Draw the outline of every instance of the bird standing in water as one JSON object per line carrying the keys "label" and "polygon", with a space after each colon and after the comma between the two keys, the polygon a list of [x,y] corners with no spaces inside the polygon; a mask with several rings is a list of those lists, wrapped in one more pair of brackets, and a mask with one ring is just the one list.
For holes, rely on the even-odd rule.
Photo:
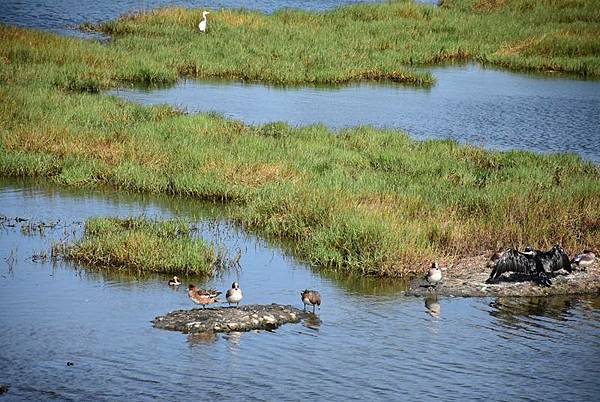
{"label": "bird standing in water", "polygon": [[306,305],[310,303],[313,307],[313,315],[315,312],[315,306],[318,306],[320,310],[321,298],[319,291],[305,289],[301,294],[301,298],[304,304],[304,311],[306,311]]}
{"label": "bird standing in water", "polygon": [[218,302],[217,296],[221,294],[221,292],[213,290],[206,290],[198,288],[193,284],[189,284],[188,289],[188,295],[191,300],[197,304],[202,305],[203,310],[206,305],[212,304]]}
{"label": "bird standing in water", "polygon": [[207,18],[206,16],[211,13],[207,11],[204,11],[202,14],[203,18],[198,25],[199,31],[205,33],[207,28]]}
{"label": "bird standing in water", "polygon": [[228,289],[226,293],[226,299],[229,304],[236,303],[237,306],[239,306],[239,302],[242,300],[243,296],[242,291],[239,287],[239,285],[237,282],[233,282],[232,285],[231,289]]}
{"label": "bird standing in water", "polygon": [[178,280],[180,279],[176,276],[175,276],[170,280],[169,279],[168,284],[169,286],[173,286],[175,287],[180,285],[182,283]]}

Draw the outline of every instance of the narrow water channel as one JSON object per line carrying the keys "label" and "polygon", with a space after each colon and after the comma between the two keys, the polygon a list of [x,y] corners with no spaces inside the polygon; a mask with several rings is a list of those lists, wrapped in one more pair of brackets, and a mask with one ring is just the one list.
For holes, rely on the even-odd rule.
{"label": "narrow water channel", "polygon": [[118,89],[108,93],[144,104],[171,104],[191,113],[214,111],[251,124],[281,121],[297,126],[321,123],[335,129],[364,125],[405,130],[416,138],[450,138],[458,141],[500,150],[523,149],[540,152],[574,152],[589,160],[600,163],[600,82],[514,73],[469,65],[430,68],[439,82],[431,89],[414,88],[390,84],[361,83],[336,87],[282,87],[226,81],[183,81],[173,87],[160,89]]}
{"label": "narrow water channel", "polygon": [[[318,272],[292,258],[278,246],[238,230],[221,217],[223,211],[188,200],[115,193],[109,190],[72,191],[41,183],[0,179],[0,214],[12,219],[19,217],[29,219],[12,227],[2,225],[0,232],[0,383],[11,385],[4,400],[135,400],[148,399],[177,400],[202,399],[255,400],[345,399],[470,400],[596,400],[600,389],[600,297],[524,298],[415,298],[398,296],[403,284],[367,279],[345,279]],[[79,236],[81,221],[91,216],[136,216],[142,214],[151,217],[182,216],[201,223],[203,237],[243,251],[241,272],[231,272],[203,284],[224,290],[235,278],[245,291],[244,303],[288,303],[300,307],[299,291],[306,287],[320,289],[324,301],[317,317],[301,324],[287,324],[276,331],[211,336],[193,336],[151,328],[150,319],[176,309],[192,308],[183,287],[174,291],[166,285],[167,277],[152,275],[145,277],[85,269],[71,264],[32,259],[32,255],[42,255],[52,242]],[[21,229],[34,221],[57,224],[42,233]],[[184,278],[186,284],[199,278]]]}

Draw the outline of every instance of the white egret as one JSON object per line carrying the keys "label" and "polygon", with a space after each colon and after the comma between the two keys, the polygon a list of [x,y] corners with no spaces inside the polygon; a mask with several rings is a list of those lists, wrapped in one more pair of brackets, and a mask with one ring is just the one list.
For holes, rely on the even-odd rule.
{"label": "white egret", "polygon": [[207,11],[204,11],[202,14],[203,18],[200,22],[198,26],[200,32],[206,32],[207,26],[207,18],[206,16],[211,13]]}

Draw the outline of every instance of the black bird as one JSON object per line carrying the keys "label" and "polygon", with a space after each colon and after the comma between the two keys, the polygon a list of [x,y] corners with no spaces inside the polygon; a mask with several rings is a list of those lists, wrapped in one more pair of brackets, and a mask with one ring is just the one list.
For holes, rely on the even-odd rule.
{"label": "black bird", "polygon": [[531,250],[531,249],[521,252],[516,249],[509,249],[504,252],[501,257],[496,260],[489,278],[485,283],[492,283],[504,273],[509,272],[513,272],[528,275],[537,283],[542,286],[549,286],[552,284],[549,274],[564,269],[570,273],[572,270],[569,258],[565,251],[558,244],[548,251]]}
{"label": "black bird", "polygon": [[559,244],[555,244],[552,249],[546,252],[540,251],[535,251],[535,256],[542,261],[543,267],[546,272],[553,273],[561,270],[562,269],[570,273],[573,271],[569,257]]}

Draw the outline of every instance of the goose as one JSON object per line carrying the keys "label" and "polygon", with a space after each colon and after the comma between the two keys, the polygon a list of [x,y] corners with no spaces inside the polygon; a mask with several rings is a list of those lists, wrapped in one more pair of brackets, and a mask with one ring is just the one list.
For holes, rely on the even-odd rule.
{"label": "goose", "polygon": [[301,299],[304,305],[304,311],[306,311],[306,305],[310,303],[313,307],[313,315],[315,312],[315,306],[318,306],[320,310],[321,298],[319,291],[305,289],[301,294]]}
{"label": "goose", "polygon": [[199,31],[205,33],[207,28],[207,18],[206,16],[211,13],[207,11],[204,11],[202,14],[203,18],[198,25]]}
{"label": "goose", "polygon": [[243,296],[242,290],[239,288],[239,284],[237,282],[233,282],[232,285],[231,289],[228,289],[226,293],[226,299],[229,304],[236,303],[237,306],[239,306],[239,302],[242,300]]}
{"label": "goose", "polygon": [[425,278],[431,288],[432,285],[434,288],[438,286],[437,285],[442,279],[442,271],[439,267],[437,262],[433,262],[429,271]]}
{"label": "goose", "polygon": [[178,286],[182,283],[178,280],[180,279],[176,276],[172,276],[174,277],[172,279],[168,281],[168,285],[171,286]]}
{"label": "goose", "polygon": [[213,290],[206,290],[198,288],[193,284],[189,284],[188,289],[188,295],[191,300],[197,304],[202,305],[203,310],[206,305],[215,303],[219,301],[217,297],[221,292]]}
{"label": "goose", "polygon": [[586,249],[581,253],[574,256],[570,263],[572,267],[580,268],[585,270],[592,265],[596,258],[595,253],[591,250]]}

